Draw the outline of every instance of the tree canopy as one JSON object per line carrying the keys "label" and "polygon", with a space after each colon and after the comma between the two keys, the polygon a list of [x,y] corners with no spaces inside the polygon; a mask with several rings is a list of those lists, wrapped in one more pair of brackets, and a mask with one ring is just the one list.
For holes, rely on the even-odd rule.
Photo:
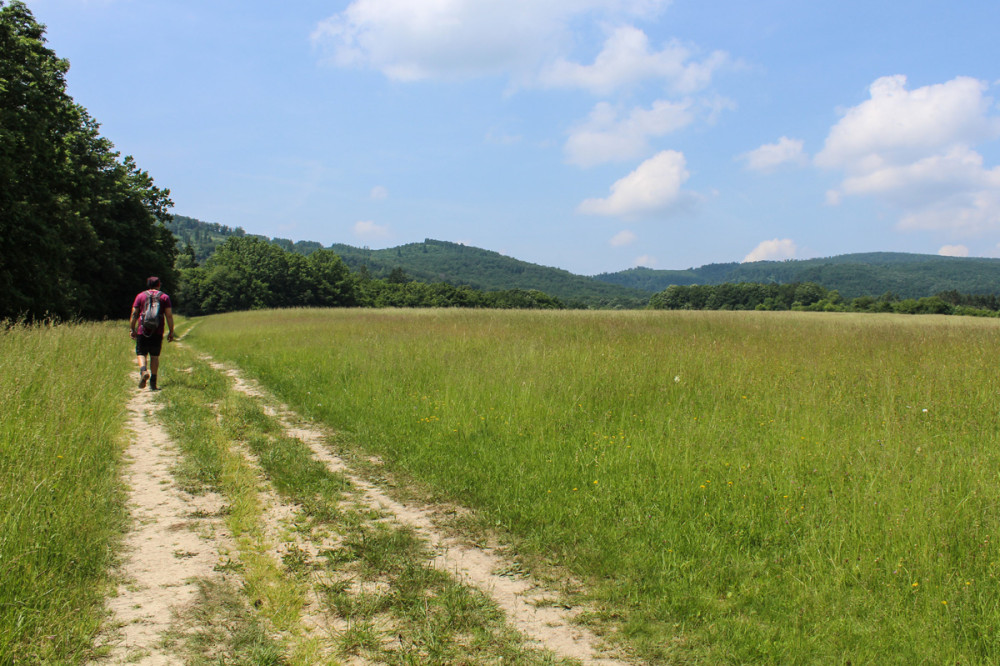
{"label": "tree canopy", "polygon": [[168,217],[169,191],[155,187],[152,178],[99,133],[99,124],[67,94],[65,78],[70,64],[46,46],[45,30],[21,0],[5,3],[0,0],[0,319],[44,316],[96,318],[126,317],[132,298],[149,275],[159,275],[168,289],[175,282],[174,261],[176,254],[174,237],[162,224]]}

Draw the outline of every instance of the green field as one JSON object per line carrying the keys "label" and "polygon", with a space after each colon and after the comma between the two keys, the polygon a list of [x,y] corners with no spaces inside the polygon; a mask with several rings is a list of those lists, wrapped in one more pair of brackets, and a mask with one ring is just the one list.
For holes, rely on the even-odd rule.
{"label": "green field", "polygon": [[354,311],[291,310],[214,316],[198,322],[188,343],[241,366],[301,413],[335,427],[341,447],[383,457],[389,470],[443,497],[476,509],[476,529],[498,529],[516,543],[521,558],[537,572],[563,571],[579,580],[596,611],[592,619],[638,650],[644,661],[726,663],[996,663],[999,659],[997,573],[998,380],[992,363],[1000,354],[999,322],[957,318],[757,313]]}
{"label": "green field", "polygon": [[126,400],[130,389],[125,376],[132,367],[125,324],[50,325],[4,327],[0,321],[0,663],[81,663],[91,656],[94,637],[104,617],[104,597],[112,587],[109,577],[117,542],[126,527],[125,496],[119,479]]}

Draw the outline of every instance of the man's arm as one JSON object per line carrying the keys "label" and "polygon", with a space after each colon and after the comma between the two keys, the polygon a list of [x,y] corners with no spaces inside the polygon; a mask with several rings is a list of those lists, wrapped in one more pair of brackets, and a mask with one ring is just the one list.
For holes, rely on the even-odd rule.
{"label": "man's arm", "polygon": [[137,325],[139,318],[139,309],[133,306],[130,321],[130,334],[134,339],[137,335]]}
{"label": "man's arm", "polygon": [[172,314],[172,308],[168,307],[164,313],[166,321],[168,325],[169,330],[168,337],[168,341],[172,341],[175,339],[174,328],[174,322]]}

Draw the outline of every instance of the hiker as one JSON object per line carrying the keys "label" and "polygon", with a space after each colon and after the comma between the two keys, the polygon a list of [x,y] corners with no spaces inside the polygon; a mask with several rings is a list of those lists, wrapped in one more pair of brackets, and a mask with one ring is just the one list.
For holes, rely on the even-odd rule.
{"label": "hiker", "polygon": [[[136,340],[136,353],[140,377],[138,387],[144,389],[148,381],[152,391],[157,390],[157,375],[164,332],[164,322],[169,326],[168,341],[175,340],[171,302],[168,295],[160,291],[160,279],[156,277],[148,277],[146,290],[138,294],[134,300],[130,321],[131,337]],[[147,372],[146,356],[149,355],[149,367]]]}

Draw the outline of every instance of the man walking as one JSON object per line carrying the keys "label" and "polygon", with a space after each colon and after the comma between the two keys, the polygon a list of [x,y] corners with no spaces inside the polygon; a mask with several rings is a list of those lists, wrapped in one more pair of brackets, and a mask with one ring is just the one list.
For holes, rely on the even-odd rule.
{"label": "man walking", "polygon": [[[160,355],[165,327],[165,323],[169,326],[168,341],[173,341],[175,337],[170,296],[160,291],[160,279],[156,277],[148,277],[146,290],[138,294],[134,300],[130,321],[131,337],[136,340],[136,353],[140,377],[138,387],[144,389],[148,381],[151,390],[157,390],[157,377]],[[147,354],[149,358],[148,372],[146,360]]]}

